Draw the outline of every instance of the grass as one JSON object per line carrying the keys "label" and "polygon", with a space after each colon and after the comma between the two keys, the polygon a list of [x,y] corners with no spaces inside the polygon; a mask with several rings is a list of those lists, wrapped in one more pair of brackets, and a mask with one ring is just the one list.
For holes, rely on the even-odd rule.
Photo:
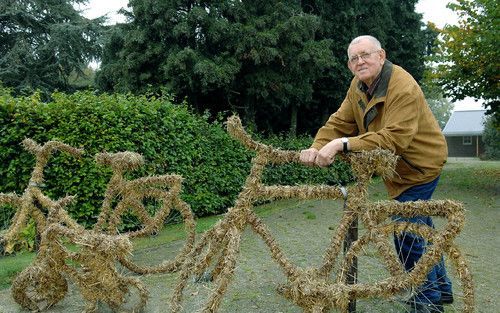
{"label": "grass", "polygon": [[[500,304],[497,299],[499,275],[495,265],[500,264],[500,199],[500,162],[486,161],[452,161],[447,162],[433,199],[453,199],[463,202],[467,210],[466,227],[456,240],[469,262],[474,278],[477,308],[478,312],[494,313]],[[325,212],[333,211],[340,206],[340,202],[334,203],[319,200],[307,201],[286,200],[268,203],[255,208],[258,215],[265,220],[285,252],[293,259],[302,265],[311,263],[315,259],[320,259],[324,246],[314,247],[317,236],[325,236],[325,230],[334,231],[336,223]],[[266,247],[262,246],[259,238],[245,235],[247,241],[243,243],[238,269],[244,272],[242,284],[237,281],[241,275],[237,275],[233,290],[225,299],[226,303],[233,301],[233,305],[238,308],[249,300],[250,305],[259,307],[271,299],[270,294],[274,294],[273,284],[280,279],[280,270],[274,267],[264,267],[271,262]],[[133,240],[138,257],[151,257],[150,253],[159,247],[178,240],[184,237],[183,225],[168,225],[157,236]],[[13,277],[32,262],[34,253],[23,253],[18,255],[0,257],[0,290],[9,288]],[[214,225],[223,216],[212,216],[197,219],[197,232],[205,231]],[[370,186],[369,193],[372,200],[386,199],[386,193],[379,179]],[[173,282],[175,277],[165,276],[150,276],[143,279],[147,282],[151,280],[160,288],[164,288],[166,281]],[[257,297],[263,292],[251,288],[259,282],[265,282],[259,288],[267,292],[264,300]],[[280,309],[288,305],[286,300],[274,299]],[[297,243],[301,240],[311,240],[303,246]],[[150,286],[153,294],[161,292]],[[270,311],[254,308],[253,311],[266,312]],[[157,302],[152,298],[152,307]],[[266,272],[266,276],[262,276],[260,272]],[[304,228],[299,224],[304,223]],[[262,251],[252,252],[257,249]],[[257,253],[262,253],[256,258]]]}
{"label": "grass", "polygon": [[316,219],[316,215],[313,213],[309,211],[304,211],[303,213],[306,219]]}
{"label": "grass", "polygon": [[476,296],[477,312],[497,312],[499,304],[498,293],[498,282],[500,278],[497,267],[500,262],[500,162],[487,161],[481,162],[466,162],[456,161],[448,163],[443,173],[440,184],[436,192],[436,198],[452,198],[464,203],[466,210],[466,223],[463,231],[456,240],[462,250],[465,254],[473,274]]}
{"label": "grass", "polygon": [[9,288],[12,280],[16,275],[26,267],[31,264],[36,254],[29,252],[24,252],[16,255],[12,255],[0,257],[0,289],[4,289]]}

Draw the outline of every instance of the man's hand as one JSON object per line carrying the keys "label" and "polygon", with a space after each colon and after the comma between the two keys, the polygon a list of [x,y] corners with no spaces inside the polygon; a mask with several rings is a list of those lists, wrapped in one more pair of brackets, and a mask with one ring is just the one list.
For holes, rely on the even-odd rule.
{"label": "man's hand", "polygon": [[300,162],[308,166],[317,165],[321,167],[326,167],[330,165],[333,161],[336,154],[343,151],[343,144],[340,139],[334,139],[318,151],[317,149],[311,148],[304,150],[300,151]]}
{"label": "man's hand", "polygon": [[333,163],[335,155],[343,150],[343,144],[340,139],[334,139],[318,151],[315,161],[316,164],[321,167],[326,167]]}
{"label": "man's hand", "polygon": [[300,162],[308,166],[312,166],[315,164],[315,160],[318,153],[318,150],[314,148],[308,148],[310,149],[302,150],[300,153]]}

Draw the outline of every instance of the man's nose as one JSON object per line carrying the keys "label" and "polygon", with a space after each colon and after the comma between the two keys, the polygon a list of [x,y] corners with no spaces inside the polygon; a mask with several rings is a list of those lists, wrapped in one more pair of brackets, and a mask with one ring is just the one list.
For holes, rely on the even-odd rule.
{"label": "man's nose", "polygon": [[361,61],[361,64],[365,63],[365,61],[362,57],[358,57],[357,62],[356,60],[356,64],[359,64]]}

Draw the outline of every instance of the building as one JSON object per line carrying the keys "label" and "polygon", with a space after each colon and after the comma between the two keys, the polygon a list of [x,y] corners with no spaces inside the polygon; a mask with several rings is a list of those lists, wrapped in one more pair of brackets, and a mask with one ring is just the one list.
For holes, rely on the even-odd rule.
{"label": "building", "polygon": [[453,157],[478,157],[484,153],[484,144],[482,140],[482,135],[484,131],[484,122],[486,110],[469,110],[465,111],[454,111],[451,116],[444,129],[443,128],[443,133],[446,139],[448,147],[448,156]]}

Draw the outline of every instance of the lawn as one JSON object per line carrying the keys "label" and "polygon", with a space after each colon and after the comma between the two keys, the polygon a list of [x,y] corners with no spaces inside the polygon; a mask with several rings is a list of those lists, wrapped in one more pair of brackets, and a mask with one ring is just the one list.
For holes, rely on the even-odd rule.
{"label": "lawn", "polygon": [[[456,240],[468,261],[474,277],[476,300],[476,312],[495,313],[500,305],[498,294],[500,275],[495,269],[500,263],[500,199],[500,162],[467,160],[450,160],[446,165],[434,197],[436,199],[453,199],[463,202],[467,210],[466,224],[463,231]],[[299,266],[314,266],[321,262],[321,258],[341,214],[342,208],[340,201],[278,201],[255,208],[258,214],[269,228],[287,257]],[[263,241],[248,229],[243,235],[241,248],[234,280],[225,296],[220,312],[300,312],[302,311],[276,292],[276,286],[286,280],[280,268],[272,259]],[[134,258],[137,263],[148,264],[156,264],[173,253],[179,244],[179,225],[167,226],[157,237],[136,240]],[[0,257],[0,313],[23,312],[11,298],[9,288],[12,277],[30,263],[34,256],[31,252],[18,255]],[[166,312],[172,288],[176,282],[177,274],[150,275],[142,278],[151,293],[145,312]],[[210,284],[191,285],[186,292],[185,312],[193,312],[203,304],[210,289]],[[76,288],[71,286],[69,295],[61,302],[46,312],[81,312],[84,306]],[[380,181],[376,180],[369,188],[370,199],[376,200],[385,199],[385,192]],[[220,217],[210,217],[197,220],[199,233],[212,226]],[[104,305],[101,312],[109,312]],[[357,312],[365,312],[361,307]]]}

